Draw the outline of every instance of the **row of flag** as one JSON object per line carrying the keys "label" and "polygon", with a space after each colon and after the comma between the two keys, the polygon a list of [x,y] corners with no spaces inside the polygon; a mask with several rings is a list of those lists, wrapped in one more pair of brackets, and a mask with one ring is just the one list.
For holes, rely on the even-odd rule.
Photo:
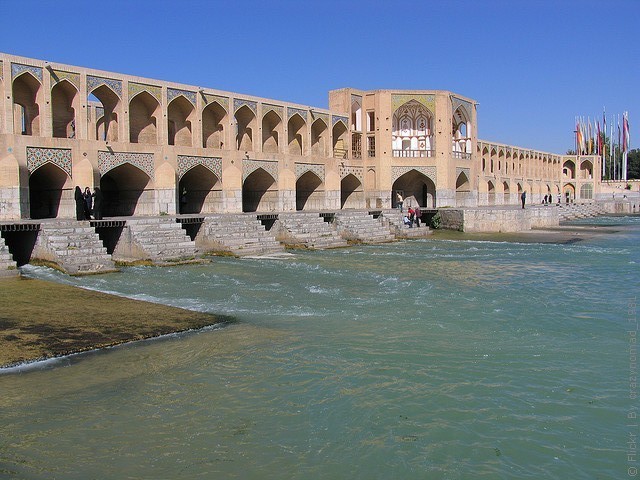
{"label": "row of flag", "polygon": [[613,180],[627,180],[627,155],[630,148],[629,125],[628,112],[624,112],[621,119],[620,114],[611,116],[608,124],[605,111],[603,109],[602,122],[594,117],[593,122],[590,117],[576,117],[576,154],[581,155],[598,155],[602,157],[602,178]]}

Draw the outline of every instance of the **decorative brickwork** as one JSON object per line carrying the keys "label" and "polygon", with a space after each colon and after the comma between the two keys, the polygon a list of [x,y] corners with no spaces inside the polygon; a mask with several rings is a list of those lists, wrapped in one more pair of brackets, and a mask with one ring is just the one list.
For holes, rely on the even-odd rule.
{"label": "decorative brickwork", "polygon": [[350,166],[340,166],[340,180],[344,179],[347,176],[351,174],[355,176],[362,184],[364,181],[364,167]]}
{"label": "decorative brickwork", "polygon": [[464,173],[468,180],[470,180],[470,170],[469,168],[465,168],[457,167],[456,170],[456,178],[461,174],[459,173]]}
{"label": "decorative brickwork", "polygon": [[343,123],[343,124],[347,129],[348,127],[348,117],[332,115],[332,127],[336,125],[339,122]]}
{"label": "decorative brickwork", "polygon": [[37,148],[39,147],[26,147],[27,167],[30,174],[46,163],[51,163],[59,167],[66,172],[69,177],[72,177],[72,158],[71,149]]}
{"label": "decorative brickwork", "polygon": [[128,163],[138,168],[147,174],[150,178],[154,178],[154,155],[151,153],[136,153],[116,152],[112,153],[108,151],[98,151],[98,168],[101,175],[105,174],[111,170],[123,164]]}
{"label": "decorative brickwork", "polygon": [[452,112],[455,112],[461,105],[465,112],[467,120],[470,120],[472,118],[471,115],[473,108],[472,104],[468,101],[459,98],[454,96],[451,97],[452,105]]}
{"label": "decorative brickwork", "polygon": [[122,99],[122,81],[100,77],[88,75],[87,78],[87,94],[89,94],[94,90],[100,86],[105,85],[117,94],[120,99]]}
{"label": "decorative brickwork", "polygon": [[318,119],[322,119],[327,127],[331,124],[330,115],[325,113],[315,112],[311,111],[311,117],[314,122]]}
{"label": "decorative brickwork", "polygon": [[395,112],[399,107],[408,102],[412,100],[416,101],[421,104],[425,107],[435,116],[435,94],[422,94],[418,95],[410,94],[393,94],[392,97],[392,110]]}
{"label": "decorative brickwork", "polygon": [[190,101],[195,108],[196,105],[196,93],[184,90],[177,89],[171,88],[167,88],[167,104],[169,104],[172,100],[181,95],[185,97],[189,101]]}
{"label": "decorative brickwork", "polygon": [[392,182],[394,182],[403,175],[408,172],[412,170],[416,170],[418,172],[423,174],[433,181],[437,186],[436,179],[436,166],[392,166]]}
{"label": "decorative brickwork", "polygon": [[267,104],[263,104],[263,117],[270,111],[274,111],[282,120],[284,117],[283,112],[285,107],[273,105]]}
{"label": "decorative brickwork", "polygon": [[78,91],[80,90],[80,75],[76,73],[67,72],[58,70],[53,70],[52,68],[51,73],[51,77],[56,84],[63,80],[67,80],[75,86]]}
{"label": "decorative brickwork", "polygon": [[324,183],[325,179],[325,169],[324,165],[320,164],[310,164],[296,163],[295,166],[296,179],[298,179],[307,172],[310,171],[317,175]]}
{"label": "decorative brickwork", "polygon": [[21,74],[25,72],[29,72],[42,83],[43,81],[43,69],[40,67],[26,65],[14,63],[12,63],[11,66],[12,77],[12,81]]}
{"label": "decorative brickwork", "polygon": [[182,155],[177,155],[177,173],[179,178],[181,178],[191,169],[198,165],[202,165],[207,168],[221,181],[222,179],[222,159],[218,157],[205,157]]}
{"label": "decorative brickwork", "polygon": [[162,90],[161,87],[130,82],[128,85],[129,97],[129,101],[136,95],[144,91],[145,91],[151,95],[161,104],[161,94]]}
{"label": "decorative brickwork", "polygon": [[207,105],[211,103],[216,102],[222,106],[228,113],[229,109],[229,98],[217,95],[205,94],[203,94],[203,96]]}
{"label": "decorative brickwork", "polygon": [[247,106],[256,116],[257,114],[257,102],[253,101],[245,100],[236,98],[235,100],[234,98],[234,113],[238,111],[242,106]]}
{"label": "decorative brickwork", "polygon": [[244,160],[243,161],[243,183],[247,177],[257,169],[261,168],[271,175],[277,183],[278,177],[278,162],[272,161],[245,160]]}
{"label": "decorative brickwork", "polygon": [[297,114],[301,116],[304,120],[306,123],[307,119],[307,110],[299,109],[300,108],[287,107],[287,121],[290,120],[293,115]]}

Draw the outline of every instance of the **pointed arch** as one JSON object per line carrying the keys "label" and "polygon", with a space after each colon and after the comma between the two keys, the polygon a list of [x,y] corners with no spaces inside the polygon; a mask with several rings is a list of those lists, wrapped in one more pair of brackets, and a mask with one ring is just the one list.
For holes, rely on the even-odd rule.
{"label": "pointed arch", "polygon": [[224,135],[227,122],[227,112],[223,106],[215,100],[203,109],[202,115],[203,145],[204,148],[210,148],[223,149],[225,142]]}
{"label": "pointed arch", "polygon": [[314,209],[316,210],[324,208],[324,188],[322,178],[321,180],[315,172],[308,170],[296,180],[296,210],[307,210]]}
{"label": "pointed arch", "polygon": [[121,117],[122,103],[119,96],[111,87],[103,83],[89,92],[89,97],[95,97],[101,105],[102,111],[96,108],[95,123],[95,129],[94,131],[96,140],[117,142],[119,138],[118,123]]}
{"label": "pointed arch", "polygon": [[178,95],[168,104],[167,109],[168,137],[168,144],[179,146],[192,146],[192,131],[195,114],[195,109],[192,103],[183,95]]}
{"label": "pointed arch", "polygon": [[34,219],[51,218],[57,218],[62,212],[62,216],[71,216],[74,210],[71,186],[66,186],[70,179],[67,173],[57,165],[51,162],[46,162],[29,174],[29,192],[30,218]]}
{"label": "pointed arch", "polygon": [[432,157],[434,148],[433,124],[434,114],[425,106],[416,100],[409,100],[397,108],[393,114],[392,121],[392,148],[394,157]]}
{"label": "pointed arch", "polygon": [[154,194],[153,190],[148,189],[151,179],[147,173],[127,161],[104,173],[100,180],[100,185],[103,196],[103,217],[114,216],[150,215],[155,213]]}
{"label": "pointed arch", "polygon": [[262,146],[263,152],[270,153],[278,153],[279,151],[280,141],[282,137],[283,124],[281,116],[273,110],[269,110],[263,117],[262,122]]}
{"label": "pointed arch", "polygon": [[[469,113],[463,105],[459,105],[452,114],[452,150],[454,158],[469,158],[471,154],[471,126],[470,121],[471,117]],[[495,155],[495,151],[493,149],[491,155]]]}
{"label": "pointed arch", "polygon": [[222,184],[219,178],[208,168],[201,164],[197,164],[185,172],[180,179],[178,187],[178,193],[180,200],[180,213],[214,213],[223,211]]}
{"label": "pointed arch", "polygon": [[161,111],[160,104],[157,99],[145,90],[143,90],[130,99],[129,106],[130,138],[130,143],[153,144],[158,144],[158,121],[161,115]]}
{"label": "pointed arch", "polygon": [[392,205],[395,206],[396,192],[400,191],[404,198],[406,207],[418,205],[424,208],[436,208],[437,204],[436,191],[435,184],[433,180],[424,174],[414,169],[412,169],[402,175],[393,183],[391,195]]}
{"label": "pointed arch", "polygon": [[52,132],[54,138],[75,138],[76,134],[76,114],[79,103],[79,93],[76,87],[68,79],[64,79],[52,86],[51,95]]}
{"label": "pointed arch", "polygon": [[312,154],[320,156],[326,156],[327,137],[328,131],[328,126],[322,118],[318,118],[312,123],[311,130],[311,146]]}
{"label": "pointed arch", "polygon": [[287,121],[288,139],[288,148],[289,154],[296,155],[305,155],[305,150],[306,126],[306,122],[300,114],[296,113]]}
{"label": "pointed arch", "polygon": [[356,209],[361,208],[365,208],[364,192],[362,183],[354,174],[347,174],[341,181],[341,208],[344,209],[352,208]]}
{"label": "pointed arch", "polygon": [[275,211],[278,207],[278,193],[276,181],[268,172],[260,167],[249,174],[243,183],[242,196],[243,208],[243,212],[270,211]]}
{"label": "pointed arch", "polygon": [[332,142],[333,154],[334,158],[341,159],[347,159],[347,135],[348,131],[346,125],[341,121],[337,121],[334,125],[332,129]]}
{"label": "pointed arch", "polygon": [[246,105],[242,105],[235,113],[235,117],[237,125],[236,146],[239,151],[253,151],[253,137],[256,126],[256,117],[253,111]]}
{"label": "pointed arch", "polygon": [[28,71],[24,71],[13,80],[12,85],[13,110],[14,122],[14,133],[19,134],[33,136],[41,136],[40,114],[43,103],[43,95],[41,82]]}

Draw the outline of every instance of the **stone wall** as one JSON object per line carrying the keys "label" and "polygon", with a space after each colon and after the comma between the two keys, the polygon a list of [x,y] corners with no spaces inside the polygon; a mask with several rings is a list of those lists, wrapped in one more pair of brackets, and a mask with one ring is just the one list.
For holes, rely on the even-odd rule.
{"label": "stone wall", "polygon": [[522,209],[516,208],[489,208],[467,209],[441,209],[440,213],[442,221],[441,228],[469,232],[514,232],[530,230],[534,228],[557,226],[559,222],[558,209],[553,206]]}

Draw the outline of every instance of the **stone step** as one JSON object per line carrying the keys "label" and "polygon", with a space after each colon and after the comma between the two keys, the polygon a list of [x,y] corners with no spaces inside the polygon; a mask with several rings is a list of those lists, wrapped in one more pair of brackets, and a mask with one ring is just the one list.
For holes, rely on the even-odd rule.
{"label": "stone step", "polygon": [[240,256],[274,253],[282,252],[284,248],[275,238],[271,232],[267,232],[256,216],[241,215],[235,216],[228,216],[215,216],[206,218],[198,233],[196,240],[203,250],[215,253],[230,253]]}
{"label": "stone step", "polygon": [[4,238],[0,237],[0,277],[14,276],[18,274],[17,265],[12,256],[8,248],[5,243]]}

